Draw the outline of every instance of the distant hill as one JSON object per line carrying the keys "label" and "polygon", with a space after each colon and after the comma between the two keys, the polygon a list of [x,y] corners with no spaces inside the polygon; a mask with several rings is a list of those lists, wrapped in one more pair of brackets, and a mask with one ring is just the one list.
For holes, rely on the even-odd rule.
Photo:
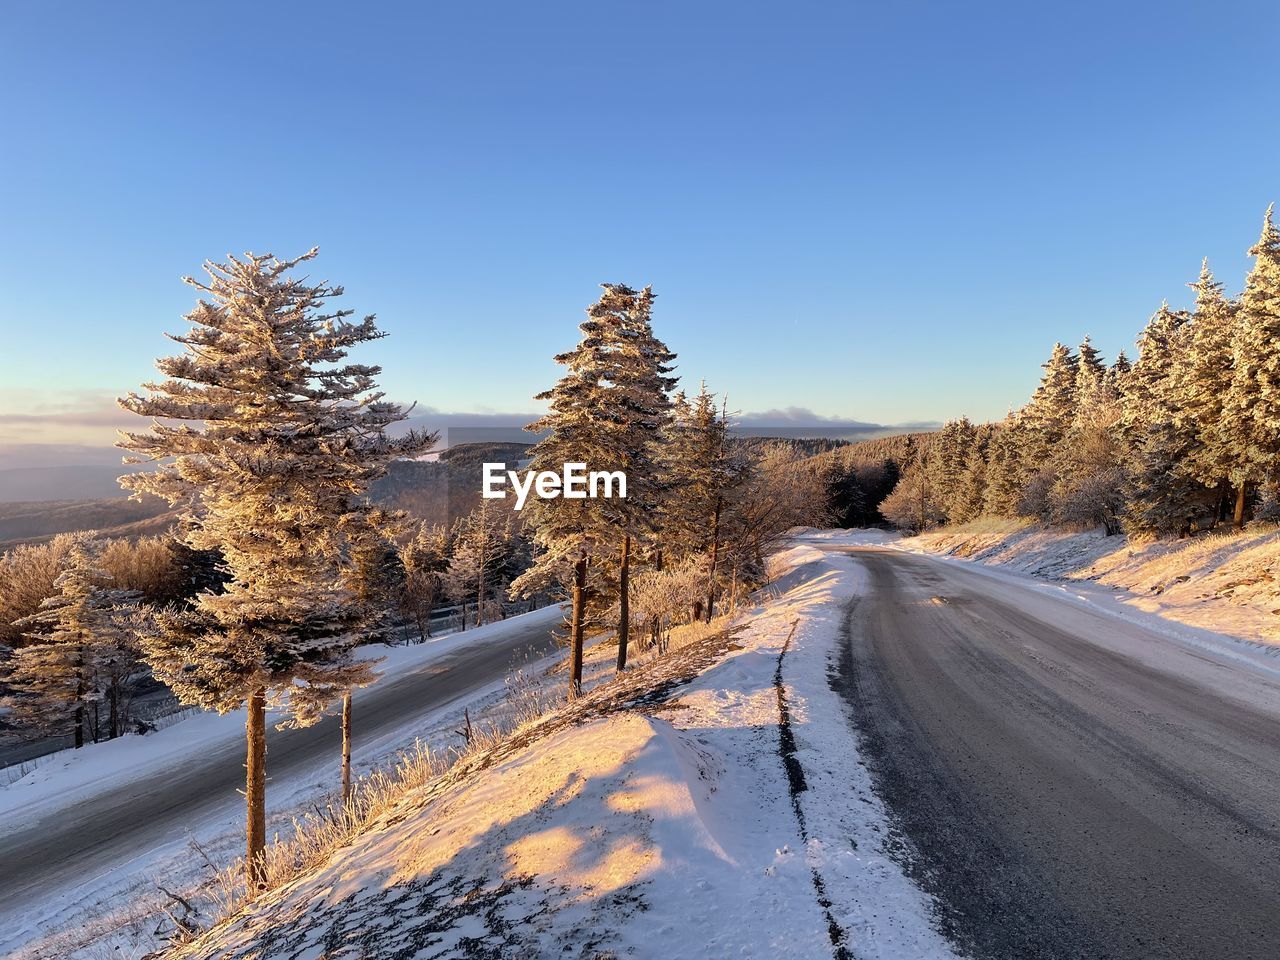
{"label": "distant hill", "polygon": [[[161,533],[173,523],[174,513],[160,500],[152,497],[138,503],[122,496],[114,479],[128,468],[111,466],[31,468],[0,471],[0,491],[7,495],[0,505],[0,552],[21,543],[45,541],[60,533],[93,530],[110,537],[136,537]],[[478,443],[458,445],[444,452],[438,461],[396,461],[370,491],[375,500],[392,509],[403,509],[415,517],[437,523],[446,523],[470,511],[479,500],[483,462],[505,462],[512,468],[525,457],[530,443]],[[103,495],[92,497],[53,496],[67,490],[95,490]]]}
{"label": "distant hill", "polygon": [[21,543],[47,540],[60,533],[90,530],[98,531],[109,537],[136,537],[160,533],[172,523],[174,517],[165,503],[153,497],[138,503],[121,497],[90,500],[34,501],[0,503],[0,552]]}
{"label": "distant hill", "polygon": [[124,465],[81,464],[77,465],[13,468],[0,470],[0,502],[77,501],[118,498],[124,494],[116,479],[133,469]]}
{"label": "distant hill", "polygon": [[731,441],[742,449],[755,453],[779,447],[787,447],[799,455],[809,457],[849,446],[851,442],[843,439],[760,436],[734,436]]}
{"label": "distant hill", "polygon": [[414,517],[434,523],[448,523],[474,509],[480,498],[483,462],[502,462],[511,470],[525,457],[531,444],[515,442],[487,442],[456,445],[441,453],[437,461],[398,461],[390,464],[387,475],[375,483],[371,491],[373,498],[384,506],[405,511]]}
{"label": "distant hill", "polygon": [[865,464],[888,461],[900,467],[904,466],[922,450],[929,450],[938,432],[930,431],[898,434],[853,442],[818,454],[842,465]]}
{"label": "distant hill", "polygon": [[518,462],[526,458],[533,444],[526,442],[478,442],[455,445],[440,453],[440,460],[449,464],[451,468],[463,470],[474,470],[478,479],[481,473],[482,464],[486,462],[506,463],[509,469],[515,469]]}

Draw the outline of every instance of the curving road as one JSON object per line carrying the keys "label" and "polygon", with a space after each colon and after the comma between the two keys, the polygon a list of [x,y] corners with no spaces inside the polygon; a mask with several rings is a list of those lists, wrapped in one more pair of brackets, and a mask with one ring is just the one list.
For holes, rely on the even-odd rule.
{"label": "curving road", "polygon": [[[142,779],[110,789],[79,805],[46,813],[31,810],[19,827],[0,836],[0,933],[6,916],[13,917],[137,857],[144,872],[147,851],[185,836],[189,825],[218,810],[243,808],[243,742],[238,739],[220,741],[195,759],[187,757],[160,780]],[[355,693],[353,750],[411,724],[452,701],[475,692],[509,675],[514,658],[549,652],[551,628],[560,621],[560,610],[551,606],[492,626],[469,642]],[[268,812],[272,801],[271,780],[280,780],[337,761],[339,738],[336,717],[328,717],[311,728],[268,732]],[[0,952],[6,938],[0,934]]]}
{"label": "curving road", "polygon": [[876,781],[904,836],[913,875],[940,900],[942,927],[974,956],[1012,960],[1276,960],[1280,955],[1280,680],[1009,580],[944,561],[889,550],[855,549],[851,555],[869,576],[868,590],[845,611],[847,651],[837,683],[846,697]]}

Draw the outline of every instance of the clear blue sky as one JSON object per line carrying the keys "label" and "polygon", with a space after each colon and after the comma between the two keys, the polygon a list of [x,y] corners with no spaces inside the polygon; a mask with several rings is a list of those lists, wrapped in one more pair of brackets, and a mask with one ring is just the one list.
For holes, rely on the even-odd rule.
{"label": "clear blue sky", "polygon": [[1280,197],[1280,3],[1085,3],[591,3],[317,4],[9,3],[0,37],[0,443],[85,440],[75,429],[112,419],[106,399],[142,381],[193,298],[177,279],[227,251],[322,252],[316,271],[347,286],[349,306],[377,314],[392,338],[365,355],[384,364],[389,393],[439,411],[534,411],[530,396],[558,376],[549,355],[568,346],[600,280],[655,285],[656,325],[692,382],[704,377],[745,412],[800,406],[824,416],[885,423],[999,415],[1026,398],[1051,343],[1091,333],[1109,357],[1132,339],[1162,297],[1180,303],[1206,254],[1232,291],[1238,288],[1267,203]]}

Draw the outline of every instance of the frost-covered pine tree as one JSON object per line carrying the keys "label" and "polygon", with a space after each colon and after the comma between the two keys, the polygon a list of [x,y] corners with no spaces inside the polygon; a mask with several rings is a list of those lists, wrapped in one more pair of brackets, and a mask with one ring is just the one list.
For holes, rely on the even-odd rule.
{"label": "frost-covered pine tree", "polygon": [[503,531],[508,518],[500,515],[492,500],[482,498],[479,505],[455,524],[452,551],[444,578],[445,589],[450,598],[462,606],[462,628],[466,627],[467,603],[474,601],[474,624],[479,627],[486,622],[485,604],[500,597],[503,587],[499,576],[504,560],[504,542]]}
{"label": "frost-covered pine tree", "polygon": [[1233,521],[1237,527],[1243,524],[1248,491],[1276,477],[1280,456],[1280,233],[1273,222],[1273,206],[1267,209],[1260,240],[1248,251],[1255,259],[1241,294],[1233,340],[1233,373],[1223,406],[1221,434],[1234,459],[1229,478],[1238,491]]}
{"label": "frost-covered pine tree", "polygon": [[[404,581],[404,571],[393,541],[404,530],[405,516],[377,508],[362,498],[350,498],[347,512],[338,519],[346,542],[340,558],[340,586],[348,595],[346,612],[350,623],[350,640],[357,645],[389,642],[392,626],[392,618]],[[342,692],[340,705],[341,767],[341,797],[344,803],[349,799],[351,790],[351,756],[353,713],[352,686]]]}
{"label": "frost-covered pine tree", "polygon": [[[569,589],[571,605],[568,624],[570,649],[569,694],[573,698],[581,694],[582,658],[585,635],[589,562],[601,560],[608,545],[614,541],[615,530],[595,499],[547,498],[533,497],[524,505],[523,518],[539,551],[533,566],[511,585],[514,594],[529,596],[556,584]],[[580,327],[582,335],[576,348],[554,358],[568,369],[554,387],[535,398],[548,401],[548,413],[525,428],[532,432],[547,434],[530,449],[530,471],[562,472],[565,463],[582,463],[587,471],[617,469],[609,432],[600,414],[611,406],[608,398],[610,365],[598,348],[597,324],[591,316]]]}
{"label": "frost-covered pine tree", "polygon": [[960,517],[966,510],[961,501],[967,492],[962,489],[976,442],[976,429],[966,415],[945,423],[937,438],[929,463],[929,479],[934,489],[934,495],[950,522],[958,522]]}
{"label": "frost-covered pine tree", "polygon": [[1177,419],[1178,401],[1174,372],[1189,340],[1188,313],[1171,309],[1166,302],[1152,317],[1139,339],[1139,355],[1127,380],[1122,415],[1116,427],[1129,452],[1129,491],[1125,522],[1131,531],[1164,535],[1186,533],[1206,507],[1206,489],[1178,468],[1196,444],[1195,433]]}
{"label": "frost-covered pine tree", "polygon": [[663,448],[663,482],[667,494],[663,502],[661,544],[664,552],[673,559],[708,552],[710,544],[710,521],[717,496],[717,485],[714,472],[715,451],[722,445],[721,426],[714,395],[708,391],[704,381],[698,395],[691,400],[681,391],[674,397],[671,420]]}
{"label": "frost-covered pine tree", "polygon": [[[1045,372],[1029,403],[1021,411],[1017,434],[1020,444],[1018,459],[1023,471],[1022,482],[1024,489],[1033,478],[1038,478],[1038,488],[1047,491],[1054,479],[1052,465],[1060,449],[1061,444],[1075,418],[1076,404],[1077,359],[1065,345],[1056,343],[1048,360],[1043,365]],[[1022,507],[1047,517],[1048,503],[1041,503],[1039,496],[1023,497]]]}
{"label": "frost-covered pine tree", "polygon": [[316,255],[315,249],[292,261],[254,254],[205,265],[208,281],[186,280],[203,294],[184,333],[170,336],[183,351],[156,363],[165,378],[121,399],[121,407],[154,420],[148,432],[125,433],[119,445],[133,454],[125,462],[160,464],[159,468],[121,478],[135,494],[152,493],[184,508],[183,541],[194,550],[217,550],[229,579],[221,592],[199,594],[189,612],[164,618],[163,628],[145,643],[145,654],[156,672],[184,702],[223,712],[247,706],[246,736],[247,872],[251,887],[260,883],[265,839],[265,718],[268,705],[286,708],[293,724],[311,724],[351,687],[372,681],[372,668],[352,655],[363,625],[341,571],[349,541],[346,525],[372,481],[392,459],[428,450],[435,437],[413,432],[393,441],[384,431],[408,415],[375,390],[378,367],[345,362],[348,349],[383,337],[371,315],[352,323],[352,311],[326,308],[342,288],[291,276],[290,271]]}
{"label": "frost-covered pine tree", "polygon": [[1100,393],[1106,387],[1107,367],[1102,359],[1100,351],[1092,345],[1090,336],[1086,335],[1078,348],[1074,394],[1076,411],[1098,402]]}
{"label": "frost-covered pine tree", "polygon": [[[89,535],[77,535],[70,549],[64,571],[54,580],[54,594],[42,602],[40,611],[15,623],[26,632],[28,644],[15,652],[9,679],[9,719],[23,728],[45,735],[72,735],[75,748],[83,747],[88,706],[105,702],[109,711],[109,733],[114,737],[123,732],[121,712],[128,682],[139,666],[136,645],[136,594],[110,587],[110,577],[99,565],[103,543]],[[92,725],[96,741],[97,724]]]}
{"label": "frost-covered pine tree", "polygon": [[673,418],[663,447],[661,472],[666,493],[663,504],[661,541],[666,549],[682,558],[705,553],[708,566],[708,593],[705,605],[699,600],[693,618],[701,616],[709,622],[713,614],[719,556],[722,540],[722,522],[736,490],[744,484],[750,475],[749,466],[729,442],[729,419],[725,402],[717,408],[716,397],[703,383],[698,395],[691,401],[679,394],[673,407]]}
{"label": "frost-covered pine tree", "polygon": [[429,640],[432,615],[446,592],[445,578],[453,548],[452,539],[444,526],[421,522],[411,539],[401,548],[400,557],[404,578],[399,599],[399,609],[416,625],[421,641]]}
{"label": "frost-covered pine tree", "polygon": [[1206,259],[1196,282],[1189,285],[1196,291],[1195,307],[1190,320],[1187,348],[1180,353],[1174,373],[1175,415],[1180,427],[1191,432],[1196,440],[1177,467],[1206,487],[1225,491],[1236,459],[1224,430],[1223,411],[1224,398],[1233,378],[1233,345],[1236,307],[1224,294],[1222,284],[1215,280]]}
{"label": "frost-covered pine tree", "polygon": [[655,533],[655,518],[664,490],[659,461],[661,436],[670,416],[671,402],[669,395],[679,381],[672,374],[675,354],[654,334],[651,317],[655,296],[649,286],[638,292],[624,285],[605,285],[605,293],[590,312],[602,345],[608,352],[612,367],[609,377],[613,389],[607,394],[612,409],[605,413],[618,463],[627,476],[627,498],[603,502],[606,513],[611,514],[621,535],[617,561],[619,609],[617,670],[626,668],[629,639],[629,582],[634,543],[640,539],[651,539]]}
{"label": "frost-covered pine tree", "polygon": [[1172,379],[1175,368],[1175,358],[1181,353],[1188,334],[1186,327],[1188,317],[1185,312],[1173,310],[1166,300],[1150,318],[1138,338],[1138,357],[1126,377],[1121,424],[1122,435],[1132,446],[1138,444],[1153,416],[1154,407],[1171,404],[1174,400]]}
{"label": "frost-covered pine tree", "polygon": [[1120,532],[1124,504],[1125,452],[1118,425],[1122,411],[1118,384],[1087,335],[1080,346],[1075,387],[1075,408],[1071,423],[1059,446],[1052,466],[1053,482],[1049,492],[1049,516],[1056,522],[1079,527],[1104,526],[1109,535]]}
{"label": "frost-covered pine tree", "polygon": [[976,434],[966,459],[964,470],[959,479],[957,489],[951,500],[949,515],[951,522],[965,523],[977,519],[984,511],[987,489],[987,452],[980,437]]}
{"label": "frost-covered pine tree", "polygon": [[620,605],[618,669],[625,666],[629,622],[627,599],[632,544],[636,537],[649,534],[660,481],[654,462],[655,450],[670,403],[667,394],[676,382],[669,375],[674,356],[652,332],[650,317],[654,295],[648,287],[640,292],[621,284],[602,284],[604,292],[580,325],[581,339],[576,349],[555,358],[569,369],[555,387],[537,397],[551,402],[548,414],[527,429],[550,434],[532,448],[530,469],[559,472],[565,463],[583,463],[587,471],[623,471],[627,479],[627,498],[534,499],[523,510],[542,552],[532,568],[512,585],[517,592],[530,593],[572,570],[571,651],[570,695],[580,693],[582,648],[587,602],[587,566],[593,562],[601,568],[616,566]]}
{"label": "frost-covered pine tree", "polygon": [[1113,395],[1118,398],[1123,398],[1128,376],[1132,369],[1132,365],[1123,349],[1118,354],[1115,361],[1107,370],[1107,384]]}
{"label": "frost-covered pine tree", "polygon": [[988,445],[983,506],[983,512],[996,516],[1013,517],[1017,515],[1023,479],[1026,472],[1019,461],[1020,442],[1017,435],[1018,421],[1016,414],[1010,414],[995,430]]}
{"label": "frost-covered pine tree", "polygon": [[392,626],[393,613],[404,582],[404,570],[395,541],[407,533],[408,525],[404,515],[375,507],[370,504],[357,502],[341,523],[346,542],[342,563],[343,583],[350,595],[356,627],[361,642],[387,642]]}

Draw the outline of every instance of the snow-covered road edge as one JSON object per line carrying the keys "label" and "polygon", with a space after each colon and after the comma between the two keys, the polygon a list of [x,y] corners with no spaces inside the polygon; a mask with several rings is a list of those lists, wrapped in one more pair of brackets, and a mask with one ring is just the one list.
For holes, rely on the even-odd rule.
{"label": "snow-covered road edge", "polygon": [[868,541],[865,535],[873,531],[844,531],[824,537],[823,542],[833,545],[859,546],[871,543],[931,558],[939,562],[957,565],[998,582],[1018,585],[1067,602],[1084,609],[1139,626],[1166,639],[1223,661],[1273,677],[1280,677],[1280,646],[1230,633],[1231,621],[1224,622],[1224,629],[1213,630],[1178,619],[1178,608],[1170,606],[1157,610],[1141,608],[1151,600],[1128,589],[1087,580],[1053,578],[1019,569],[984,555],[973,557],[955,556],[946,547],[918,538],[901,538],[876,531],[877,538]]}
{"label": "snow-covered road edge", "polygon": [[[893,841],[889,815],[873,788],[871,776],[860,755],[855,728],[843,700],[833,687],[842,651],[842,632],[846,608],[864,594],[867,586],[864,570],[848,556],[823,551],[820,546],[833,540],[829,532],[796,538],[796,545],[777,559],[795,567],[783,582],[803,578],[776,603],[766,607],[751,629],[781,630],[790,615],[797,626],[784,656],[780,651],[780,670],[803,786],[796,797],[807,835],[805,857],[816,876],[820,876],[833,919],[842,929],[851,955],[869,960],[953,958],[956,954],[934,925],[935,907],[931,898],[912,883],[887,847]],[[850,545],[883,543],[879,530],[839,538]]]}

